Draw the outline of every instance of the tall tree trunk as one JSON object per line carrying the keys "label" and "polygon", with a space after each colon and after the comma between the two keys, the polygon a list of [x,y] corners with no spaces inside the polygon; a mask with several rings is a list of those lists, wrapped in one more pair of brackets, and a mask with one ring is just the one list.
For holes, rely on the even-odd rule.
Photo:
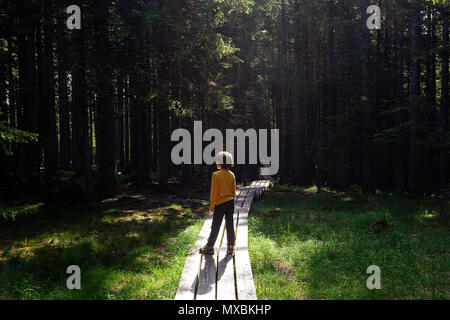
{"label": "tall tree trunk", "polygon": [[[140,70],[145,69],[146,65],[145,63],[138,63],[133,69],[130,75],[130,88],[132,99],[130,108],[131,126],[131,137],[130,141],[131,145],[131,169],[136,174],[137,182],[140,184],[144,184],[149,182],[150,177],[149,148],[148,134],[149,130],[148,121],[148,106],[145,97],[147,93],[147,88],[146,84],[148,80],[142,73]],[[139,58],[143,51],[143,39],[139,40],[133,41],[133,47],[139,56]],[[135,32],[139,32],[137,28]]]}
{"label": "tall tree trunk", "polygon": [[159,146],[158,134],[160,126],[159,121],[159,114],[158,110],[159,106],[157,105],[153,105],[152,112],[152,135],[153,139],[152,144],[152,160],[151,162],[152,168],[155,172],[157,170],[159,158],[158,153],[158,144]]}
{"label": "tall tree trunk", "polygon": [[125,147],[124,156],[124,164],[125,172],[128,173],[130,172],[130,127],[130,100],[128,74],[125,78],[125,85],[124,83],[125,91],[125,106],[124,115],[125,119],[124,136],[124,149]]}
{"label": "tall tree trunk", "polygon": [[336,166],[335,170],[336,180],[336,187],[343,188],[347,185],[348,177],[348,164],[346,160],[347,150],[348,147],[347,140],[344,130],[346,126],[345,116],[345,108],[348,85],[346,70],[347,49],[346,44],[346,37],[348,36],[346,32],[346,16],[347,4],[346,0],[339,0],[338,5],[338,16],[340,20],[340,25],[337,26],[336,35],[337,50],[336,53],[336,82],[337,100],[336,115],[339,120],[337,124],[336,131],[338,141],[334,147],[337,152],[336,157]]}
{"label": "tall tree trunk", "polygon": [[373,147],[371,143],[372,127],[372,115],[373,113],[372,106],[369,99],[370,95],[369,86],[370,88],[369,67],[369,56],[370,34],[369,30],[366,25],[366,10],[369,5],[369,0],[364,0],[361,6],[362,11],[361,14],[362,18],[361,29],[362,33],[361,50],[361,102],[362,124],[362,157],[363,165],[362,163],[363,171],[363,190],[367,192],[372,192],[374,188],[372,177],[373,172],[372,157],[372,153],[371,151]]}
{"label": "tall tree trunk", "polygon": [[[56,125],[56,120],[54,78],[54,69],[53,65],[54,61],[53,42],[53,22],[51,17],[45,16],[43,24],[43,35],[39,27],[38,34],[38,44],[39,74],[39,110],[40,130],[39,141],[44,153],[45,180],[48,185],[52,184],[56,176],[58,153]],[[49,10],[44,7],[43,10]]]}
{"label": "tall tree trunk", "polygon": [[[395,158],[395,191],[398,193],[404,192],[407,188],[407,182],[408,152],[407,148],[408,142],[408,134],[405,129],[400,129],[396,135]],[[395,39],[398,46],[398,50],[396,62],[396,73],[395,90],[394,90],[396,97],[395,101],[398,106],[404,106],[405,102],[404,83],[405,83],[404,70],[404,52],[402,43],[404,38],[403,31],[400,26],[399,17],[394,16],[394,21]],[[408,121],[408,115],[406,110],[401,110],[395,114],[395,125],[400,128],[402,128],[403,124]]]}
{"label": "tall tree trunk", "polygon": [[448,47],[449,41],[449,33],[448,14],[443,14],[443,29],[442,33],[443,37],[442,42],[446,47],[442,52],[442,74],[441,79],[442,85],[440,109],[440,142],[441,146],[439,155],[440,161],[440,186],[443,188],[447,186],[449,182],[449,148],[448,144],[444,147],[446,140],[447,142],[449,133],[448,124],[449,84],[449,51]]}
{"label": "tall tree trunk", "polygon": [[73,168],[75,169],[77,176],[84,178],[85,194],[85,200],[91,201],[92,195],[92,168],[89,161],[91,152],[89,146],[89,126],[88,117],[89,117],[87,84],[86,79],[86,50],[85,29],[73,30],[73,41],[75,45],[75,62],[72,74],[72,152]]}
{"label": "tall tree trunk", "polygon": [[427,19],[428,26],[427,29],[427,37],[428,35],[427,44],[426,69],[426,89],[427,101],[431,109],[435,109],[436,99],[436,56],[434,50],[436,45],[435,36],[435,28],[436,24],[433,10],[433,6],[430,2],[428,10]]}
{"label": "tall tree trunk", "polygon": [[70,147],[71,143],[70,138],[70,119],[69,110],[68,89],[67,66],[67,52],[66,54],[67,38],[65,32],[65,25],[62,30],[58,30],[60,34],[57,43],[57,57],[58,65],[57,63],[58,75],[58,99],[60,132],[59,147],[60,154],[59,158],[61,169],[66,170],[70,170]]}
{"label": "tall tree trunk", "polygon": [[[337,104],[337,86],[336,69],[335,46],[335,38],[336,6],[334,1],[328,1],[328,7],[327,22],[328,28],[327,59],[327,91],[326,89],[327,102],[325,116],[327,125],[326,134],[326,141],[324,141],[324,145],[331,146],[332,137],[337,133],[333,130],[334,126],[331,123],[330,118],[336,116],[337,110],[336,108]],[[322,158],[321,165],[326,168],[326,181],[328,185],[336,185],[336,163],[330,163],[326,160],[330,157],[330,153],[327,148],[321,148],[321,154]]]}
{"label": "tall tree trunk", "polygon": [[417,139],[418,103],[420,86],[419,79],[419,56],[418,39],[420,31],[419,18],[419,14],[420,12],[417,3],[413,1],[413,10],[411,20],[411,73],[410,96],[410,123],[409,158],[408,189],[409,191],[414,193],[418,191],[418,154]]}
{"label": "tall tree trunk", "polygon": [[288,164],[289,156],[288,151],[287,128],[285,124],[286,120],[287,107],[286,103],[287,99],[287,64],[286,60],[287,56],[287,45],[286,40],[287,34],[286,7],[285,0],[281,0],[281,5],[280,39],[280,46],[278,60],[279,65],[277,73],[277,82],[279,82],[279,86],[277,111],[277,123],[280,134],[280,168],[279,172],[280,176],[280,182],[283,184],[288,182]]}
{"label": "tall tree trunk", "polygon": [[169,163],[170,159],[169,152],[170,135],[169,128],[169,96],[167,78],[166,76],[168,71],[165,65],[162,64],[158,73],[159,84],[158,93],[158,114],[159,122],[158,139],[159,145],[158,152],[159,183],[160,189],[165,189],[167,185],[169,176]]}
{"label": "tall tree trunk", "polygon": [[293,119],[293,129],[295,148],[293,148],[293,157],[294,161],[292,183],[300,185],[305,184],[305,119],[304,105],[305,101],[303,99],[303,89],[302,48],[300,33],[302,29],[300,11],[300,5],[299,0],[295,0],[294,6],[295,40],[295,75],[294,90],[295,94],[294,98]]}
{"label": "tall tree trunk", "polygon": [[[7,86],[6,82],[7,80],[7,70],[6,66],[3,61],[2,62],[1,60],[0,71],[0,121],[7,121],[8,119],[8,115],[7,98],[6,100],[7,94],[6,90]],[[3,55],[1,58],[3,59]]]}
{"label": "tall tree trunk", "polygon": [[118,161],[118,169],[123,172],[125,167],[124,162],[124,79],[121,73],[117,78],[117,120],[116,118],[117,123],[116,128],[117,132],[116,137],[117,135],[117,147],[116,154]]}
{"label": "tall tree trunk", "polygon": [[108,196],[114,191],[116,186],[115,137],[113,94],[113,83],[110,51],[111,51],[108,34],[108,27],[109,5],[110,1],[106,0],[97,0],[94,5],[95,23],[95,50],[97,59],[96,66],[96,85],[97,107],[96,130],[96,156],[98,168],[97,195],[100,197]]}
{"label": "tall tree trunk", "polygon": [[[37,9],[33,3],[25,2],[18,5],[20,13],[19,18],[19,24],[21,27],[18,32],[18,54],[19,80],[19,91],[18,95],[19,99],[17,114],[18,121],[17,126],[21,129],[36,133],[39,131],[38,116],[38,108],[36,108],[36,65],[34,60],[35,44],[35,39],[34,35],[35,29],[35,20],[30,18]],[[25,146],[23,145],[18,148],[18,165],[19,169],[26,178],[26,181],[22,181],[21,186],[30,187],[29,191],[33,190],[37,190],[40,183],[40,155],[38,143],[32,143]]]}

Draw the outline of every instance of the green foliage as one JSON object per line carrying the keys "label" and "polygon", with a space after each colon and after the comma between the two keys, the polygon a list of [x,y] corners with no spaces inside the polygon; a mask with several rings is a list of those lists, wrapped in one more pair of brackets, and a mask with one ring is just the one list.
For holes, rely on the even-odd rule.
{"label": "green foliage", "polygon": [[[0,121],[0,152],[8,156],[13,155],[7,146],[11,143],[22,143],[29,144],[27,143],[37,142],[38,138],[38,134],[22,130],[9,126],[7,121]],[[0,116],[3,114],[0,110]]]}
{"label": "green foliage", "polygon": [[444,4],[448,1],[446,0],[429,0],[427,1],[432,1],[434,5],[441,3]]}
{"label": "green foliage", "polygon": [[29,215],[38,213],[43,207],[46,204],[42,202],[37,202],[39,203],[26,204],[14,206],[4,206],[0,205],[0,220],[2,219],[5,221],[14,221],[17,217]]}

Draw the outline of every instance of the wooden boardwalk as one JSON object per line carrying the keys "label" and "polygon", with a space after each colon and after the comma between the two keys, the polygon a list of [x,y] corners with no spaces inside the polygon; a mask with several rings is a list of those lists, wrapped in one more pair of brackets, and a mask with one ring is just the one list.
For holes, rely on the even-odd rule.
{"label": "wooden boardwalk", "polygon": [[211,228],[213,212],[210,212],[201,230],[194,247],[189,253],[185,262],[184,268],[176,295],[175,300],[257,300],[253,279],[248,251],[248,214],[252,201],[260,197],[263,191],[269,188],[271,183],[269,180],[260,180],[252,182],[250,186],[237,189],[234,214],[234,222],[236,235],[235,250],[235,255],[226,255],[227,240],[224,219],[223,221],[214,247],[215,251],[214,255],[201,255],[198,250],[206,244]]}

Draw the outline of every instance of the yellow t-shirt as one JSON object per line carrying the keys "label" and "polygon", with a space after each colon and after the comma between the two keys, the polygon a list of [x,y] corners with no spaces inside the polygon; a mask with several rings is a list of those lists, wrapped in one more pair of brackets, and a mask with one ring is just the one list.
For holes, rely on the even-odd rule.
{"label": "yellow t-shirt", "polygon": [[230,171],[225,169],[221,169],[214,172],[212,176],[211,187],[210,200],[211,210],[214,210],[215,206],[230,200],[234,200],[236,193],[236,185],[234,173]]}

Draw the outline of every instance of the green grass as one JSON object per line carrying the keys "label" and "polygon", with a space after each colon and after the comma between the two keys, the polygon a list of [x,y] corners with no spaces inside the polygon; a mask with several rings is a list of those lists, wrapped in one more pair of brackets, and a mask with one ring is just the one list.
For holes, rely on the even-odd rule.
{"label": "green grass", "polygon": [[[14,220],[0,221],[0,299],[173,299],[181,276],[186,256],[196,239],[204,220],[208,207],[198,204],[194,213],[192,207],[183,200],[171,198],[167,203],[161,203],[149,209],[135,208],[131,204],[127,210],[119,209],[114,203],[104,204],[95,209],[85,210],[62,206],[50,206],[44,203],[30,204],[13,207],[2,207],[2,212],[9,212],[8,216],[18,217]],[[66,286],[67,275],[66,270],[69,265],[78,265],[81,269],[81,290],[69,290]],[[173,205],[169,202],[179,200],[183,203]]]}
{"label": "green grass", "polygon": [[[252,205],[249,217],[249,251],[258,299],[450,299],[450,230],[448,225],[442,225],[436,217],[436,212],[428,207],[426,201],[386,194],[373,195],[354,193],[338,193],[326,192],[317,194],[302,188],[291,189],[285,186],[279,186],[265,193],[262,199]],[[365,272],[370,264],[381,267],[381,290],[369,290],[365,284],[369,275]]]}

